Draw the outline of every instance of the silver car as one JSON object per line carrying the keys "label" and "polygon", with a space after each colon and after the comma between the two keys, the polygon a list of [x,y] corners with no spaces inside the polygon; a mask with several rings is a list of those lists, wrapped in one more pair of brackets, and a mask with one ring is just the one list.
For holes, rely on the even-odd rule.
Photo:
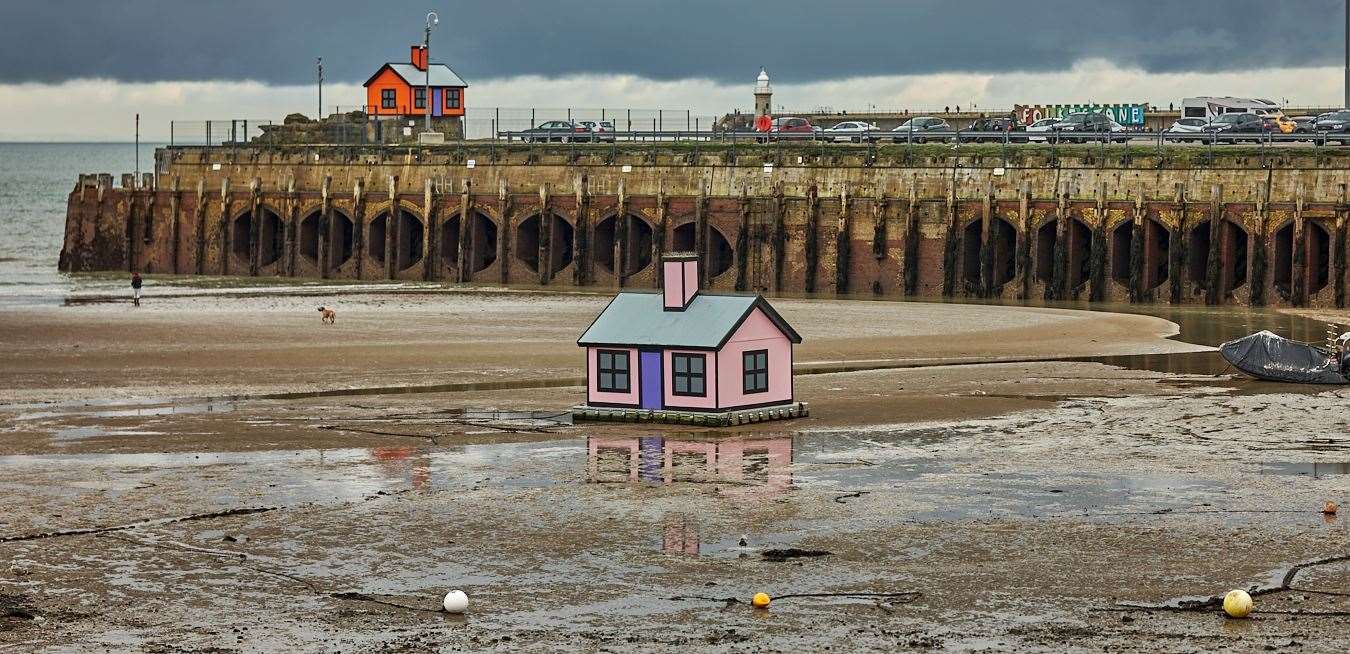
{"label": "silver car", "polygon": [[834,125],[821,131],[821,135],[825,140],[833,142],[848,142],[861,143],[864,137],[870,142],[876,142],[878,138],[875,133],[880,131],[876,125],[860,121],[845,121]]}
{"label": "silver car", "polygon": [[[1204,118],[1192,117],[1179,118],[1173,125],[1166,129],[1164,136],[1169,140],[1175,140],[1180,142],[1193,141],[1199,142],[1203,140],[1201,136],[1204,126],[1208,124],[1208,120]],[[1196,135],[1193,137],[1184,135]]]}

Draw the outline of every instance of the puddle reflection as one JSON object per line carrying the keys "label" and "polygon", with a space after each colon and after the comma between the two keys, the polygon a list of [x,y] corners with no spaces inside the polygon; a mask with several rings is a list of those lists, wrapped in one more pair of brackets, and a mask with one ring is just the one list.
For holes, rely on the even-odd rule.
{"label": "puddle reflection", "polygon": [[777,493],[789,490],[792,486],[793,440],[791,436],[747,438],[743,437],[708,439],[674,436],[642,436],[638,437],[587,437],[588,481],[594,483],[617,483],[642,482],[667,485],[677,483],[730,483],[764,492]]}
{"label": "puddle reflection", "polygon": [[1311,463],[1262,463],[1258,474],[1265,475],[1288,476],[1307,476],[1317,479],[1328,476],[1350,474],[1350,462],[1315,462]]}

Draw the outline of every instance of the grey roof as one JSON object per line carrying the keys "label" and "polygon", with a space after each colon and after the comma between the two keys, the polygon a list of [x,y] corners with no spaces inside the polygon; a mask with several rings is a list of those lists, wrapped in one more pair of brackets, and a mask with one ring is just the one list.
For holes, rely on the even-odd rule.
{"label": "grey roof", "polygon": [[663,307],[663,295],[659,293],[620,292],[578,340],[578,345],[649,346],[704,348],[720,348],[731,336],[753,309],[759,308],[796,344],[802,339],[760,295],[727,295],[699,293],[683,311],[666,311]]}
{"label": "grey roof", "polygon": [[[448,66],[444,64],[433,63],[428,66],[430,73],[430,87],[467,87],[467,83]],[[408,83],[414,86],[421,86],[427,84],[426,76],[428,72],[420,70],[410,63],[389,63],[388,66]]]}

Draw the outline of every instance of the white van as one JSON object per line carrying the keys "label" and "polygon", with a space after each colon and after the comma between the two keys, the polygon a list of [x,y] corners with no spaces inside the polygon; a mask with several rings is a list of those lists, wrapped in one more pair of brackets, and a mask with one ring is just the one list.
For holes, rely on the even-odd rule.
{"label": "white van", "polygon": [[1199,118],[1209,122],[1224,114],[1231,113],[1251,113],[1263,116],[1272,115],[1281,115],[1282,111],[1279,105],[1267,99],[1239,98],[1227,96],[1223,97],[1202,96],[1198,97],[1184,98],[1182,104],[1182,118]]}

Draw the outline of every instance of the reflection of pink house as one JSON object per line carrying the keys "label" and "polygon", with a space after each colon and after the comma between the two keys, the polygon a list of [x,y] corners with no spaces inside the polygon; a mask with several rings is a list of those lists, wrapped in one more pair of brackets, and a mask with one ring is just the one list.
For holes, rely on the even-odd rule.
{"label": "reflection of pink house", "polygon": [[739,482],[750,488],[767,488],[774,491],[784,491],[792,485],[793,441],[790,435],[772,438],[691,439],[657,437],[616,438],[588,437],[588,481],[596,482],[646,481],[665,484],[694,481],[716,481]]}
{"label": "reflection of pink house", "polygon": [[722,422],[743,422],[805,415],[805,406],[794,402],[792,368],[794,345],[802,339],[762,296],[705,293],[698,290],[699,263],[695,255],[680,252],[663,257],[663,292],[620,292],[577,341],[587,352],[587,401],[577,417],[586,418],[614,417],[648,419],[675,418],[684,413],[723,414]]}

